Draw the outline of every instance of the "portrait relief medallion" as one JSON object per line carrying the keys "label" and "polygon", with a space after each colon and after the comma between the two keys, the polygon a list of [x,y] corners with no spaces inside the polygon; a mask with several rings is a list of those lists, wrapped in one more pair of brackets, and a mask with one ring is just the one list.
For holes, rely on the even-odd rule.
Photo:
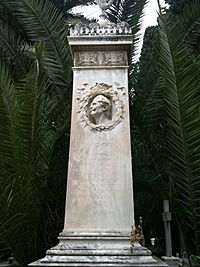
{"label": "portrait relief medallion", "polygon": [[79,107],[78,114],[79,112],[79,119],[82,124],[86,127],[93,131],[104,131],[111,130],[124,119],[125,109],[124,100],[125,92],[125,88],[116,83],[114,85],[110,85],[103,83],[97,83],[90,88],[88,84],[84,84],[83,87],[77,90],[77,99]]}

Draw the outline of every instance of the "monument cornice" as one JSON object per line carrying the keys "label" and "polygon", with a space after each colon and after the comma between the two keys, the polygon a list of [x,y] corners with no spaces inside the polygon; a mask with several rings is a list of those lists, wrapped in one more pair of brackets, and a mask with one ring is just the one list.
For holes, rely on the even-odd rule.
{"label": "monument cornice", "polygon": [[[72,45],[77,44],[78,42],[82,44],[83,45],[96,45],[98,46],[102,44],[102,43],[108,45],[118,44],[120,45],[125,44],[129,45],[133,43],[133,38],[134,38],[132,34],[128,35],[90,35],[72,36],[68,36],[68,40],[71,46]],[[89,44],[88,42],[89,40]]]}
{"label": "monument cornice", "polygon": [[[74,56],[76,52],[81,52],[83,51],[84,53],[92,51],[93,53],[97,53],[101,51],[108,52],[114,52],[123,51],[127,53],[128,59],[128,63],[130,66],[132,59],[132,50],[133,36],[131,35],[122,35],[118,36],[68,36],[68,40],[72,54]],[[121,65],[122,66],[128,65],[123,63]],[[98,66],[100,64],[94,64]],[[116,64],[112,64],[113,67]],[[117,64],[118,67],[120,64]]]}

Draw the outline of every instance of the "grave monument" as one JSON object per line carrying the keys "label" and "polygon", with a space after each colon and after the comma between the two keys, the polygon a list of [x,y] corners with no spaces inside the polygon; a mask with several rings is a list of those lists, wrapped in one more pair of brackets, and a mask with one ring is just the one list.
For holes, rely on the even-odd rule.
{"label": "grave monument", "polygon": [[168,266],[152,257],[150,251],[140,245],[136,237],[134,246],[131,245],[131,227],[134,223],[134,209],[131,152],[129,112],[128,89],[128,70],[131,59],[131,52],[133,37],[131,30],[128,24],[124,22],[116,24],[109,22],[106,16],[106,9],[111,6],[113,0],[98,0],[97,2],[102,10],[99,22],[86,26],[77,25],[71,29],[68,39],[74,60],[73,75],[73,98],[69,157],[67,187],[64,230],[58,237],[60,243],[47,251],[46,257],[29,265],[32,266],[142,266]]}

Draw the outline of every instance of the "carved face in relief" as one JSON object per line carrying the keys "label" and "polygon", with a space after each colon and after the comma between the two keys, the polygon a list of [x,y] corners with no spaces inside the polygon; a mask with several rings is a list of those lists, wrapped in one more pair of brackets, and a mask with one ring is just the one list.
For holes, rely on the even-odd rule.
{"label": "carved face in relief", "polygon": [[77,111],[78,118],[80,122],[84,127],[88,127],[91,131],[98,132],[111,130],[112,129],[121,122],[123,121],[125,112],[125,103],[124,99],[126,94],[126,89],[122,86],[115,82],[112,86],[104,83],[100,83],[96,82],[94,86],[90,87],[88,83],[84,83],[82,88],[77,88],[77,103],[79,108]]}
{"label": "carved face in relief", "polygon": [[109,114],[109,112],[111,104],[109,100],[109,99],[102,95],[97,95],[92,101],[90,105],[90,110],[89,108],[90,114],[94,119],[96,125],[107,122]]}

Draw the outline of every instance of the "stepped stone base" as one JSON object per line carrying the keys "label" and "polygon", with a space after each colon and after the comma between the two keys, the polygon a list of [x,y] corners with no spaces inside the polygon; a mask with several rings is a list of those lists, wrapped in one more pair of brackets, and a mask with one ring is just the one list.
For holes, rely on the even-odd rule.
{"label": "stepped stone base", "polygon": [[65,267],[69,266],[90,267],[98,266],[105,267],[152,267],[167,267],[168,265],[162,261],[152,256],[150,251],[146,248],[138,244],[131,250],[130,240],[130,236],[124,233],[117,232],[107,233],[71,233],[62,233],[59,237],[59,241],[60,241],[58,245],[48,250],[45,258],[38,260],[28,265],[31,266],[56,266]]}

